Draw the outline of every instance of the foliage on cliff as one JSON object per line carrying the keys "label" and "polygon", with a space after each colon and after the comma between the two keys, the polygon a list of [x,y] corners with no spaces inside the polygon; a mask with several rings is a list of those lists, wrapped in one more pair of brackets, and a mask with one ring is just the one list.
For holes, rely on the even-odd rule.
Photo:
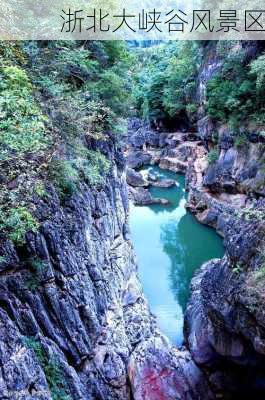
{"label": "foliage on cliff", "polygon": [[47,200],[51,182],[56,188],[62,200],[74,193],[81,182],[96,185],[101,185],[111,166],[107,150],[100,144],[110,139],[115,141],[113,134],[119,134],[124,128],[124,119],[130,111],[130,82],[128,71],[131,64],[131,57],[123,42],[30,42],[2,42],[0,49],[0,156],[2,189],[0,195],[0,218],[1,228],[9,237],[19,245],[23,244],[25,233],[38,225],[35,215],[36,196]]}
{"label": "foliage on cliff", "polygon": [[249,60],[247,52],[247,47],[240,46],[236,43],[232,42],[220,42],[217,47],[222,66],[219,72],[208,82],[207,89],[207,111],[214,121],[223,123],[228,121],[230,125],[234,130],[251,121],[261,125],[265,123],[265,104],[264,100],[265,96],[265,80],[264,76],[265,60],[264,55],[257,55],[257,58]]}
{"label": "foliage on cliff", "polygon": [[249,54],[249,46],[244,42],[231,41],[206,43],[194,42],[175,42],[162,44],[150,48],[138,50],[137,56],[139,61],[139,66],[135,73],[135,83],[134,94],[135,104],[139,114],[155,125],[162,124],[171,127],[182,126],[191,127],[197,121],[199,108],[198,89],[198,77],[205,63],[210,62],[207,58],[211,53],[216,52],[216,58],[220,66],[209,81],[207,78],[206,97],[206,114],[211,117],[214,123],[227,123],[236,132],[241,127],[252,123],[260,127],[260,132],[264,124],[265,106],[264,100],[265,88],[265,57],[261,50],[257,48],[256,53]]}

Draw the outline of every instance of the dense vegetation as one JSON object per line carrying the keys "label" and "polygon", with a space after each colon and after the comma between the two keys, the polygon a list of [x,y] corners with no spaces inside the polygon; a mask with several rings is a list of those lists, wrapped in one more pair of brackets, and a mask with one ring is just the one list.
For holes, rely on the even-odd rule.
{"label": "dense vegetation", "polygon": [[73,193],[82,181],[95,185],[104,184],[104,176],[109,172],[110,162],[106,154],[98,150],[97,141],[104,141],[109,135],[118,134],[124,129],[124,119],[129,113],[131,84],[128,70],[131,63],[131,57],[124,43],[117,42],[89,42],[85,43],[71,42],[22,42],[16,43],[2,42],[0,50],[0,160],[3,174],[1,178],[3,184],[0,201],[0,226],[14,242],[22,246],[26,231],[38,229],[38,222],[34,216],[36,195],[43,200],[48,199],[50,181],[56,186],[62,200]]}
{"label": "dense vegetation", "polygon": [[247,54],[247,49],[242,46],[238,46],[233,42],[220,42],[217,47],[217,51],[221,59],[223,60],[221,70],[209,81],[207,89],[207,110],[209,115],[216,121],[222,123],[229,122],[230,127],[234,130],[238,130],[240,126],[245,125],[250,121],[262,125],[265,121],[265,102],[264,98],[265,88],[265,59],[264,55],[260,55],[253,61],[249,62]]}
{"label": "dense vegetation", "polygon": [[[157,127],[195,129],[198,115],[197,79],[204,62],[206,53],[216,52],[222,66],[208,83],[206,89],[206,111],[216,125],[227,124],[235,133],[235,145],[240,148],[247,142],[249,126],[264,136],[265,86],[265,57],[260,50],[255,57],[247,55],[247,48],[237,42],[208,43],[182,42],[159,43],[152,47],[141,48],[130,46],[130,51],[124,42],[70,42],[58,41],[54,42],[38,42],[2,43],[0,51],[0,161],[3,173],[0,177],[2,184],[0,203],[0,226],[16,244],[22,245],[27,230],[37,230],[39,222],[34,216],[36,197],[45,202],[49,196],[51,182],[55,185],[62,201],[74,193],[82,182],[95,185],[102,185],[112,165],[102,143],[125,130],[125,119],[130,115],[139,115]],[[208,161],[214,164],[219,154],[217,146],[209,152]]]}
{"label": "dense vegetation", "polygon": [[137,49],[139,65],[135,72],[135,87],[134,94],[135,104],[141,116],[148,120],[155,125],[159,125],[161,121],[163,125],[192,127],[194,121],[196,121],[198,109],[198,100],[196,96],[197,80],[199,74],[205,60],[205,54],[217,53],[217,58],[222,66],[219,70],[208,82],[206,89],[206,111],[215,123],[227,123],[233,131],[243,134],[237,139],[239,146],[246,138],[243,133],[249,123],[261,128],[265,121],[265,56],[259,51],[254,59],[248,55],[248,47],[239,42],[221,42],[216,43],[182,42],[172,42],[145,49]]}
{"label": "dense vegetation", "polygon": [[134,94],[135,104],[141,116],[155,125],[161,122],[166,125],[170,125],[186,123],[188,118],[192,120],[197,109],[195,92],[196,88],[196,78],[200,64],[200,50],[198,46],[195,42],[170,42],[170,43],[158,45],[157,47],[146,49],[138,49],[138,55],[139,65],[135,72],[135,87]]}

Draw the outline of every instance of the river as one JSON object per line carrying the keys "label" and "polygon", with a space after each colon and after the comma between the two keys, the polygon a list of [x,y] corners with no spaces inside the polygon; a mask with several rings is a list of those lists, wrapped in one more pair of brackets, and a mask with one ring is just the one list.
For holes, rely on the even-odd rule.
{"label": "river", "polygon": [[167,178],[176,180],[176,185],[171,188],[158,188],[152,187],[150,190],[153,196],[165,198],[170,201],[170,205],[135,206],[131,204],[130,217],[130,223],[133,241],[138,261],[140,278],[146,296],[149,302],[152,313],[157,316],[157,321],[161,331],[176,345],[181,345],[183,341],[183,328],[184,314],[189,296],[189,290],[190,282],[196,269],[200,267],[204,262],[214,258],[222,257],[224,253],[222,238],[213,229],[199,223],[192,214],[185,209],[186,197],[184,176],[173,172],[165,171],[153,166],[144,169],[141,173],[145,174],[149,171],[161,178]]}

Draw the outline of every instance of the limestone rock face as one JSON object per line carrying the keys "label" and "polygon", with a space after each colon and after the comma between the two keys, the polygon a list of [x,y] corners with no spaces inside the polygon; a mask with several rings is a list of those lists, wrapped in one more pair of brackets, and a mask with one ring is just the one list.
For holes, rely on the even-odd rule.
{"label": "limestone rock face", "polygon": [[240,395],[253,395],[260,399],[265,388],[264,355],[264,328],[263,301],[264,281],[258,282],[258,270],[260,263],[260,255],[257,249],[263,241],[265,229],[263,224],[259,222],[255,226],[248,222],[240,222],[236,224],[232,214],[225,223],[225,232],[227,253],[223,260],[211,260],[203,266],[193,279],[192,284],[192,296],[187,311],[185,321],[185,328],[188,348],[194,361],[202,368],[208,370],[209,378],[215,388],[215,393],[219,391],[227,396]]}
{"label": "limestone rock face", "polygon": [[155,198],[150,194],[149,190],[141,187],[136,188],[130,187],[129,190],[130,197],[134,204],[136,205],[143,206],[147,205],[160,204],[167,205],[170,203],[167,199],[159,198]]}
{"label": "limestone rock face", "polygon": [[151,155],[142,151],[139,151],[131,153],[127,156],[127,163],[128,167],[135,169],[138,169],[146,165],[150,164],[151,159]]}
{"label": "limestone rock face", "polygon": [[[131,390],[127,377],[127,363],[135,345],[153,335],[153,322],[137,276],[135,258],[128,232],[128,200],[127,187],[123,168],[113,164],[112,170],[104,186],[91,188],[84,184],[71,198],[66,198],[63,205],[54,189],[49,187],[49,196],[45,199],[36,201],[36,212],[41,225],[37,233],[28,232],[25,246],[16,248],[5,237],[1,237],[1,254],[5,254],[5,258],[1,265],[0,288],[0,358],[1,366],[0,399],[24,398],[29,399],[51,399],[53,374],[57,374],[64,383],[63,388],[57,388],[75,400],[102,399],[131,399]],[[44,266],[37,272],[32,265],[32,260],[38,260]],[[121,155],[113,153],[110,157],[120,161]]]}
{"label": "limestone rock face", "polygon": [[[49,196],[42,199],[36,199],[36,212],[41,225],[38,232],[27,232],[26,243],[23,247],[16,247],[5,237],[1,236],[1,252],[5,257],[0,263],[0,358],[1,366],[0,399],[52,400],[57,395],[68,400],[124,400],[157,398],[154,387],[148,395],[141,398],[139,384],[145,386],[150,365],[157,364],[153,373],[161,377],[157,380],[159,398],[170,399],[175,396],[185,396],[178,398],[196,399],[194,382],[204,381],[204,377],[185,352],[174,350],[158,331],[155,320],[150,312],[138,278],[137,267],[129,233],[128,219],[129,203],[124,164],[122,154],[109,144],[109,159],[115,161],[103,187],[90,187],[83,183],[79,190],[70,198],[65,198],[63,204],[54,188],[49,186]],[[33,260],[37,260],[43,266],[37,270],[33,267]],[[164,199],[155,199],[155,203],[161,203]],[[141,187],[134,190],[147,190]]]}
{"label": "limestone rock face", "polygon": [[137,346],[130,361],[128,370],[133,389],[133,396],[135,400],[174,400],[178,399],[189,400],[201,398],[214,399],[213,395],[208,385],[204,375],[195,364],[192,360],[189,353],[185,351],[180,351],[173,347],[168,343],[167,339],[160,335],[157,335],[146,342]]}
{"label": "limestone rock face", "polygon": [[130,168],[128,168],[126,172],[126,180],[128,185],[134,187],[147,187],[149,184],[143,177],[140,173]]}
{"label": "limestone rock face", "polygon": [[221,151],[218,161],[213,165],[208,168],[204,178],[204,185],[214,192],[221,192],[225,191],[229,193],[236,193],[241,192],[245,193],[251,191],[259,195],[264,195],[265,177],[262,167],[264,160],[264,150],[265,146],[261,143],[249,143],[249,144],[241,148],[230,147]]}

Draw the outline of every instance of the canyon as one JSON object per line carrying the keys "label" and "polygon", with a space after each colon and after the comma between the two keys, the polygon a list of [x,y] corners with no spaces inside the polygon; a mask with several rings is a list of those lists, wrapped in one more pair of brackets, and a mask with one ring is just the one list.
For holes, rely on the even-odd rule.
{"label": "canyon", "polygon": [[[206,83],[220,68],[222,61],[212,45],[206,53],[197,82],[197,96],[199,104],[196,122],[173,130],[150,125],[138,118],[129,118],[127,136],[120,141],[110,132],[85,137],[86,148],[101,152],[111,165],[103,184],[94,186],[82,180],[78,189],[63,199],[52,181],[46,183],[46,196],[33,195],[34,212],[39,222],[38,229],[27,230],[23,245],[14,243],[5,232],[1,233],[0,270],[0,399],[47,400],[194,400],[252,398],[257,400],[264,398],[265,386],[264,358],[265,354],[264,279],[262,268],[264,261],[264,209],[265,205],[264,166],[264,137],[253,133],[247,143],[239,147],[235,145],[233,133],[225,124],[216,126],[206,113]],[[225,254],[223,258],[211,260],[199,267],[191,282],[191,294],[186,310],[184,324],[184,344],[180,348],[173,345],[159,328],[142,289],[129,227],[129,200],[139,205],[161,204],[167,206],[168,200],[153,198],[149,191],[150,186],[171,187],[170,180],[157,182],[152,175],[144,179],[138,169],[149,165],[157,165],[162,169],[184,174],[186,178],[187,208],[200,222],[215,229],[224,238]],[[28,187],[30,182],[26,171],[34,161],[31,157],[17,179],[6,182],[10,191],[17,185]],[[214,161],[208,160],[217,131],[220,153]],[[252,45],[248,44],[247,58],[256,52]],[[59,155],[67,153],[61,144]]]}

